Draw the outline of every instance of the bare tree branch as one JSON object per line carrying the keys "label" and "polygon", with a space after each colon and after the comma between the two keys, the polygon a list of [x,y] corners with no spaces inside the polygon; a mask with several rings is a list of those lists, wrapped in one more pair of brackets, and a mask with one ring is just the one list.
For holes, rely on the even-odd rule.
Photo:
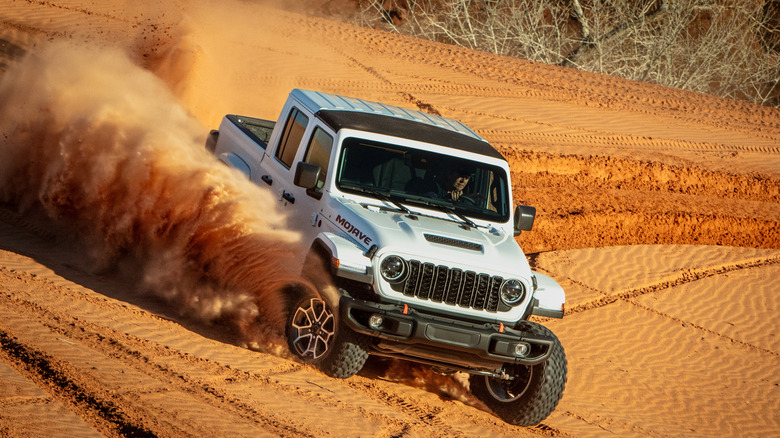
{"label": "bare tree branch", "polygon": [[503,55],[560,65],[700,92],[780,107],[780,58],[780,0],[747,0],[740,2],[719,0],[360,0],[359,24]]}

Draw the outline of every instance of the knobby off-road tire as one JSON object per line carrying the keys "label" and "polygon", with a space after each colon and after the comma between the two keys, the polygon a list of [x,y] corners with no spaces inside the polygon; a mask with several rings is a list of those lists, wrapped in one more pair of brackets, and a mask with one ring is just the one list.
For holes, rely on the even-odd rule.
{"label": "knobby off-road tire", "polygon": [[546,327],[526,320],[521,328],[536,334],[552,337],[554,341],[552,353],[546,362],[532,366],[506,364],[504,370],[516,378],[511,381],[504,381],[487,376],[473,375],[469,378],[472,393],[502,419],[511,424],[522,426],[531,426],[539,424],[554,410],[562,396],[566,381],[567,363],[564,350],[556,336]]}
{"label": "knobby off-road tire", "polygon": [[290,310],[286,327],[286,335],[290,351],[305,362],[314,365],[327,375],[338,378],[348,378],[360,371],[368,358],[367,348],[368,338],[352,330],[343,324],[339,324],[337,317],[321,298],[303,297],[296,302]]}

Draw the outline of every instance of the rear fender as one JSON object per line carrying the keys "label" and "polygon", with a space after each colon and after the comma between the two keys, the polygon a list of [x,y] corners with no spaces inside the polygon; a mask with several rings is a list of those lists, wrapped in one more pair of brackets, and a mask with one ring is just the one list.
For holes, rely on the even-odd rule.
{"label": "rear fender", "polygon": [[373,284],[373,271],[371,259],[365,255],[365,252],[353,242],[334,233],[325,232],[319,234],[315,240],[315,244],[321,245],[327,252],[331,258],[330,263],[333,274],[337,276],[369,284]]}
{"label": "rear fender", "polygon": [[239,171],[248,179],[250,178],[250,170],[249,166],[242,158],[235,154],[230,152],[226,152],[218,155],[218,159],[224,164],[231,168],[237,169]]}

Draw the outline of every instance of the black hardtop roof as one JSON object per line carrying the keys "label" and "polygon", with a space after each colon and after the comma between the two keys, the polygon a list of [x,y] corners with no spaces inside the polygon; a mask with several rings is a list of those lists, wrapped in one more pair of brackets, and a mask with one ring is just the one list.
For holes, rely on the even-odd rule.
{"label": "black hardtop roof", "polygon": [[486,141],[466,135],[447,129],[429,124],[392,116],[367,112],[343,110],[323,110],[318,111],[315,115],[336,132],[342,129],[351,129],[404,138],[443,146],[500,159],[505,160],[502,154]]}

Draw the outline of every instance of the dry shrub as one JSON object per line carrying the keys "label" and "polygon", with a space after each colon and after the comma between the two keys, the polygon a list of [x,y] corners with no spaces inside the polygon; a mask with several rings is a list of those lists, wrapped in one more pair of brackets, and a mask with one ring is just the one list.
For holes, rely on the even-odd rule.
{"label": "dry shrub", "polygon": [[501,0],[483,1],[461,0],[360,0],[359,24],[492,53],[601,73],[770,106],[780,106],[780,53],[778,49],[778,24],[780,20],[780,3],[775,0],[756,0],[745,2],[733,2],[725,0],[576,0],[564,1],[542,0]]}

